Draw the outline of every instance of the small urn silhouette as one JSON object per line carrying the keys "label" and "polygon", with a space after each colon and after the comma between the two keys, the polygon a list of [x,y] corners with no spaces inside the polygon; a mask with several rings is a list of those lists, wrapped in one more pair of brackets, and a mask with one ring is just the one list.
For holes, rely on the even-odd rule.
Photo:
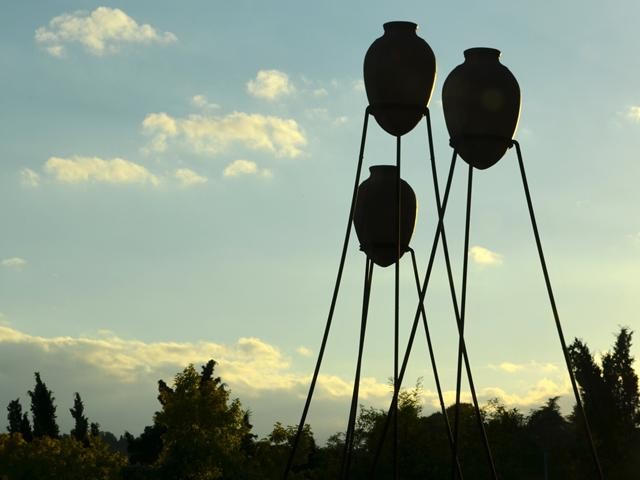
{"label": "small urn silhouette", "polygon": [[401,179],[400,184],[401,201],[400,206],[400,257],[398,255],[398,219],[397,190],[396,180],[397,176],[397,167],[392,165],[379,165],[370,167],[370,177],[359,186],[353,221],[360,244],[360,248],[379,266],[386,267],[393,264],[407,251],[416,221],[417,205],[415,194],[413,190],[407,182]]}

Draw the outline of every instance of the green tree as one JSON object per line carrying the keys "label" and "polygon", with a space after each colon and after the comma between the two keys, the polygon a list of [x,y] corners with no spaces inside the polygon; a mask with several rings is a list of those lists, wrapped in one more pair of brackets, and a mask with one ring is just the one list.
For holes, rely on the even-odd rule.
{"label": "green tree", "polygon": [[191,364],[175,376],[173,389],[163,381],[159,381],[159,398],[162,408],[155,416],[154,422],[167,429],[162,438],[163,445],[158,461],[161,477],[166,479],[195,480],[226,479],[239,478],[245,465],[242,447],[250,428],[239,400],[229,400],[230,393],[219,377],[213,377],[215,362],[211,360],[203,367],[200,375]]}
{"label": "green tree", "polygon": [[70,412],[75,421],[74,426],[70,433],[75,438],[79,441],[85,444],[88,443],[89,425],[88,419],[84,414],[84,406],[81,397],[77,391],[74,396],[74,407],[70,409]]}
{"label": "green tree", "polygon": [[41,379],[39,371],[35,373],[36,384],[33,391],[28,392],[31,399],[31,408],[33,423],[33,436],[36,437],[48,436],[56,439],[59,435],[59,428],[56,422],[56,407],[54,403],[55,398],[53,397],[52,393]]}

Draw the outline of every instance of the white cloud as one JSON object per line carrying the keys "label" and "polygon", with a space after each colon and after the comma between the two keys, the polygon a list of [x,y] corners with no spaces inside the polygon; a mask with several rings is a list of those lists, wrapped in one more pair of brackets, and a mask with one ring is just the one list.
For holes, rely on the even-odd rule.
{"label": "white cloud", "polygon": [[175,118],[165,113],[152,113],[147,115],[142,124],[144,133],[151,137],[150,150],[159,152],[166,151],[168,140],[181,142],[197,153],[208,155],[215,155],[225,151],[235,144],[239,144],[250,149],[269,152],[280,157],[296,158],[303,153],[301,149],[308,141],[295,120],[257,114],[251,114],[240,112],[234,112],[225,116],[191,115],[185,118]]}
{"label": "white cloud", "polygon": [[210,103],[205,95],[200,94],[194,95],[191,99],[191,104],[197,108],[206,109],[217,109],[221,107],[218,104]]}
{"label": "white cloud", "polygon": [[469,249],[469,254],[473,262],[479,265],[488,266],[494,265],[498,265],[502,263],[502,255],[491,251],[483,247],[479,246],[474,246]]}
{"label": "white cloud", "polygon": [[296,352],[300,355],[305,357],[309,357],[312,355],[312,351],[308,348],[304,346],[299,346],[296,350]]}
{"label": "white cloud", "polygon": [[334,119],[333,124],[335,126],[339,126],[343,125],[348,122],[348,117],[346,116],[339,116]]}
{"label": "white cloud", "polygon": [[168,138],[175,137],[178,133],[178,125],[176,119],[163,112],[147,115],[143,121],[142,125],[144,133],[152,133],[153,135],[150,146],[145,149],[147,150],[161,153],[167,149],[167,142]]}
{"label": "white cloud", "polygon": [[295,89],[290,82],[287,74],[277,70],[260,70],[257,74],[256,78],[247,82],[247,91],[252,95],[256,97],[268,100],[274,100],[279,97],[292,93]]}
{"label": "white cloud", "polygon": [[3,259],[0,263],[3,267],[16,270],[20,270],[27,264],[26,260],[20,257],[12,257],[10,258]]}
{"label": "white cloud", "polygon": [[260,169],[256,163],[249,160],[239,159],[232,162],[224,169],[223,174],[226,177],[235,177],[245,175],[259,175],[266,178],[271,178],[273,175],[270,169]]}
{"label": "white cloud", "polygon": [[192,170],[184,168],[175,170],[175,178],[180,182],[182,186],[191,186],[205,183],[209,180],[207,178],[198,174]]}
{"label": "white cloud", "polygon": [[312,94],[317,97],[323,97],[328,95],[328,91],[324,88],[318,88],[314,90],[313,90]]}
{"label": "white cloud", "polygon": [[40,182],[40,178],[38,174],[34,171],[28,168],[26,168],[20,171],[21,182],[23,186],[30,187],[34,188],[39,186]]}
{"label": "white cloud", "polygon": [[133,162],[120,158],[106,160],[98,157],[91,157],[75,156],[70,158],[50,157],[45,164],[45,170],[58,181],[64,183],[72,183],[95,182],[116,184],[120,183],[133,184],[142,184],[149,183],[155,186],[159,185],[159,179],[144,167]]}
{"label": "white cloud", "polygon": [[558,366],[552,363],[541,363],[533,361],[526,363],[503,362],[497,365],[491,363],[488,367],[494,370],[499,370],[508,373],[514,373],[526,370],[530,372],[541,372],[546,373],[558,371]]}
{"label": "white cloud", "polygon": [[627,117],[632,120],[638,122],[640,122],[640,106],[630,106],[627,111]]}
{"label": "white cloud", "polygon": [[152,43],[165,44],[175,42],[178,38],[171,32],[159,32],[148,24],[139,24],[122,10],[116,8],[98,7],[93,12],[78,11],[57,16],[50,20],[47,27],[43,26],[38,28],[35,33],[35,41],[40,44],[52,55],[58,57],[64,56],[67,45],[76,43],[83,45],[88,52],[94,55],[100,55],[117,52],[122,45],[127,43],[148,44]]}
{"label": "white cloud", "polygon": [[256,174],[258,171],[258,167],[256,163],[252,161],[239,159],[234,161],[227,166],[224,170],[223,174],[228,177],[232,177],[242,175],[247,175]]}
{"label": "white cloud", "polygon": [[353,90],[357,92],[365,92],[365,85],[363,80],[361,79],[353,81],[352,86]]}
{"label": "white cloud", "polygon": [[504,389],[497,387],[488,387],[483,389],[481,395],[483,399],[498,398],[504,403],[509,406],[524,406],[535,407],[543,405],[548,398],[559,396],[565,396],[571,392],[568,376],[565,380],[560,382],[545,378],[538,381],[530,388],[522,394],[508,393]]}

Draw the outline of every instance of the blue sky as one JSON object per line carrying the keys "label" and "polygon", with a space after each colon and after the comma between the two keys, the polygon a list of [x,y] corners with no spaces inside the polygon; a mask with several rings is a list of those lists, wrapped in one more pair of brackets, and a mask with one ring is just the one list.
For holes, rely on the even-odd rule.
{"label": "blue sky", "polygon": [[[157,408],[156,380],[172,376],[190,362],[201,364],[213,356],[224,379],[252,412],[258,433],[264,434],[275,421],[297,422],[326,317],[346,220],[366,99],[362,82],[362,57],[387,20],[411,20],[436,54],[438,73],[431,108],[439,170],[444,175],[451,154],[439,100],[443,79],[463,59],[462,50],[476,46],[496,47],[521,85],[523,105],[517,138],[522,145],[545,250],[567,338],[582,337],[596,352],[608,349],[620,324],[637,329],[640,240],[638,205],[640,102],[636,56],[638,4],[567,1],[548,9],[522,2],[391,3],[387,2],[183,2],[105,2],[13,2],[4,6],[0,21],[0,155],[0,219],[3,230],[0,240],[0,404],[20,396],[25,407],[36,369],[55,392],[62,429],[69,427],[73,391],[83,394],[89,416],[113,432],[141,431]],[[466,338],[482,400],[495,396],[526,411],[556,394],[572,400],[532,236],[513,151],[494,167],[475,176]],[[321,439],[345,426],[354,367],[364,259],[352,239],[338,309],[310,422]],[[392,369],[392,269],[377,270],[365,354],[363,404],[384,406]],[[423,272],[436,218],[423,128],[404,137],[403,175],[418,194],[419,213],[413,245]],[[456,333],[441,255],[426,301],[444,385],[450,397],[455,386]],[[463,259],[465,168],[457,171],[446,225],[457,276]],[[423,342],[418,341],[407,377],[408,386],[422,376],[426,409],[431,411],[436,396]],[[372,122],[366,152],[366,166],[394,162],[394,140]],[[405,339],[416,306],[409,262],[403,262],[402,332]]]}

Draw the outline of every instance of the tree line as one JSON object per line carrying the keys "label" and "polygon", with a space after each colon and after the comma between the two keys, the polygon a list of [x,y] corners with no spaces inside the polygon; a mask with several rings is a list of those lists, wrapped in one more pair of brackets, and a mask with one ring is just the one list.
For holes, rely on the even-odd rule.
{"label": "tree line", "polygon": [[[65,480],[211,480],[218,479],[239,480],[280,479],[298,428],[276,423],[269,435],[259,439],[252,431],[249,412],[214,373],[216,362],[212,359],[198,370],[191,364],[176,375],[171,387],[161,379],[158,383],[159,410],[154,414],[152,422],[138,437],[126,432],[118,438],[87,418],[81,396],[76,391],[70,412],[75,422],[69,434],[61,434],[57,422],[55,399],[37,371],[33,390],[29,392],[31,414],[24,412],[18,398],[7,405],[8,433],[0,434],[0,480]],[[566,416],[561,413],[556,396],[526,415],[516,408],[508,408],[497,399],[491,400],[482,408],[482,416],[499,476],[504,479],[595,478],[594,469],[580,416],[575,410]],[[631,353],[632,331],[622,327],[611,350],[603,354],[598,361],[585,343],[576,338],[569,350],[606,479],[638,479],[640,469],[640,391]],[[442,413],[423,414],[419,386],[400,392],[398,414],[400,479],[451,478],[451,451]],[[391,478],[392,459],[390,441],[382,442],[386,411],[362,406],[356,422],[353,452],[349,473],[351,479]],[[338,479],[345,448],[345,433],[333,434],[323,446],[318,445],[308,424],[304,426],[290,479]],[[462,403],[460,410],[459,439],[460,467],[466,479],[491,479],[473,407]],[[378,458],[374,472],[371,467],[377,451]],[[453,407],[448,407],[447,415],[453,418]]]}

